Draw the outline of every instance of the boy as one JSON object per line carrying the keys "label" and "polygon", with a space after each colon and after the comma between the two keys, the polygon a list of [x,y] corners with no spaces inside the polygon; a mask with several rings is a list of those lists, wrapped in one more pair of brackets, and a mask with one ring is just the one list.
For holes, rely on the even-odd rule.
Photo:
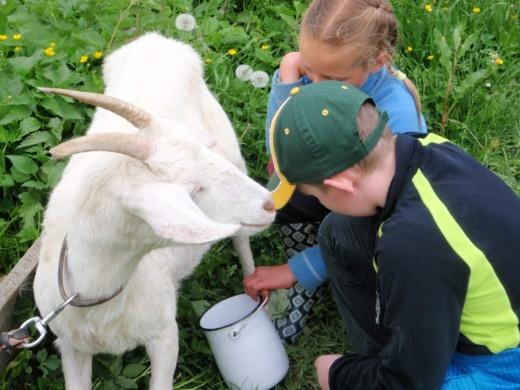
{"label": "boy", "polygon": [[[433,134],[418,138],[408,135],[391,135],[386,126],[387,116],[378,112],[369,97],[352,86],[337,81],[328,81],[303,87],[283,104],[273,119],[270,137],[272,155],[276,173],[269,182],[276,208],[283,207],[297,187],[302,193],[316,196],[322,204],[333,211],[321,225],[319,243],[327,268],[332,291],[355,352],[342,355],[323,355],[315,361],[319,383],[323,389],[471,389],[520,388],[520,284],[516,281],[520,270],[520,199],[494,174],[447,140]],[[254,273],[243,281],[246,292],[254,297],[262,288]]]}

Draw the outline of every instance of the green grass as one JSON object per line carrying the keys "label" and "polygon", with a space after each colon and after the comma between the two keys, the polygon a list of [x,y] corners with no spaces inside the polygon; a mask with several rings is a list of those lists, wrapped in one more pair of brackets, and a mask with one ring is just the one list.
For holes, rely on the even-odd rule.
{"label": "green grass", "polygon": [[[241,141],[241,147],[252,177],[265,183],[264,126],[268,88],[257,88],[235,77],[234,71],[241,63],[272,74],[284,53],[296,49],[298,25],[308,1],[150,0],[0,0],[0,183],[2,190],[0,205],[0,275],[7,273],[39,234],[42,213],[49,192],[59,178],[65,163],[50,160],[46,152],[52,145],[84,132],[93,112],[93,108],[40,94],[34,87],[43,85],[95,91],[102,91],[101,59],[94,58],[95,51],[102,51],[104,55],[144,32],[153,30],[192,44],[204,59],[206,80],[228,114]],[[516,192],[520,193],[520,9],[517,1],[452,1],[418,2],[410,0],[394,0],[393,4],[401,26],[401,42],[395,53],[395,62],[418,86],[429,128],[450,138],[500,175]],[[219,389],[224,387],[205,339],[197,324],[203,309],[227,297],[241,292],[241,275],[236,254],[227,241],[216,246],[192,276],[183,284],[179,301],[180,353],[176,377],[176,389]],[[291,362],[289,375],[279,389],[316,389],[313,362],[319,354],[346,350],[348,346],[331,299],[327,297],[318,305],[300,342],[287,348]],[[50,336],[41,348],[21,352],[0,376],[0,389],[61,389],[63,382],[59,360]],[[121,357],[97,356],[94,365],[94,389],[145,388],[150,374],[147,359],[142,348]],[[252,240],[253,251],[258,264],[275,264],[285,262],[278,233],[275,227]],[[198,26],[194,32],[177,31],[174,17],[183,12],[194,14]],[[30,290],[18,301],[16,318],[19,323],[34,312]],[[54,56],[47,56],[44,51],[54,42]],[[229,49],[236,49],[236,55],[227,54]],[[79,61],[83,55],[89,55],[86,62]],[[432,5],[431,13],[425,10],[426,5]],[[14,34],[21,34],[21,39],[15,41]],[[471,12],[478,5],[480,13]]]}

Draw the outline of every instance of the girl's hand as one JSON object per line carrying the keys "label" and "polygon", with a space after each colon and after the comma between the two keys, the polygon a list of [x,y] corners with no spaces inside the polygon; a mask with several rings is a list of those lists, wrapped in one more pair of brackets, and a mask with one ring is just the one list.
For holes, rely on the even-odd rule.
{"label": "girl's hand", "polygon": [[329,374],[330,368],[334,362],[336,360],[342,356],[338,354],[333,354],[329,355],[324,355],[320,356],[316,359],[314,363],[320,387],[323,390],[329,390]]}
{"label": "girl's hand", "polygon": [[263,290],[269,290],[285,288],[289,288],[296,283],[296,279],[292,273],[288,264],[264,267],[257,267],[253,273],[245,278],[243,282],[244,290],[251,298],[256,300],[262,291]]}
{"label": "girl's hand", "polygon": [[282,59],[280,65],[279,77],[281,82],[288,83],[292,82],[297,81],[305,74],[302,63],[301,64],[300,52],[290,52],[285,55]]}

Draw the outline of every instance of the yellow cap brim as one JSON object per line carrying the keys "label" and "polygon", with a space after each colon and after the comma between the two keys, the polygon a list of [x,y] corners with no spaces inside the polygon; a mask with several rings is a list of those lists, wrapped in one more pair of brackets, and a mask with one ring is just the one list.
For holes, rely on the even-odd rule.
{"label": "yellow cap brim", "polygon": [[271,194],[274,204],[276,210],[283,208],[289,201],[293,194],[297,186],[291,184],[284,179],[279,176],[275,171],[268,182],[267,187]]}

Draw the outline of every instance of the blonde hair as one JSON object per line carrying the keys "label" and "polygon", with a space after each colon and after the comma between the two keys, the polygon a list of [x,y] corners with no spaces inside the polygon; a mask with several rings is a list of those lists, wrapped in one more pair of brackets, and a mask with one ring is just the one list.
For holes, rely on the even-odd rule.
{"label": "blonde hair", "polygon": [[[332,46],[351,46],[358,49],[360,55],[357,62],[362,68],[368,69],[375,65],[379,55],[386,52],[391,56],[398,41],[398,22],[394,14],[391,4],[386,0],[313,0],[305,14],[301,27],[301,33],[306,36]],[[403,80],[414,99],[418,116],[420,118],[422,109],[419,94],[414,83],[388,64],[388,70],[393,76]]]}
{"label": "blonde hair", "polygon": [[[360,169],[365,172],[369,172],[375,168],[383,159],[385,155],[394,149],[395,137],[386,125],[381,137],[378,142],[365,158],[355,164]],[[379,114],[375,107],[370,103],[366,102],[361,106],[356,119],[359,137],[362,141],[366,140],[378,123],[379,118]]]}

